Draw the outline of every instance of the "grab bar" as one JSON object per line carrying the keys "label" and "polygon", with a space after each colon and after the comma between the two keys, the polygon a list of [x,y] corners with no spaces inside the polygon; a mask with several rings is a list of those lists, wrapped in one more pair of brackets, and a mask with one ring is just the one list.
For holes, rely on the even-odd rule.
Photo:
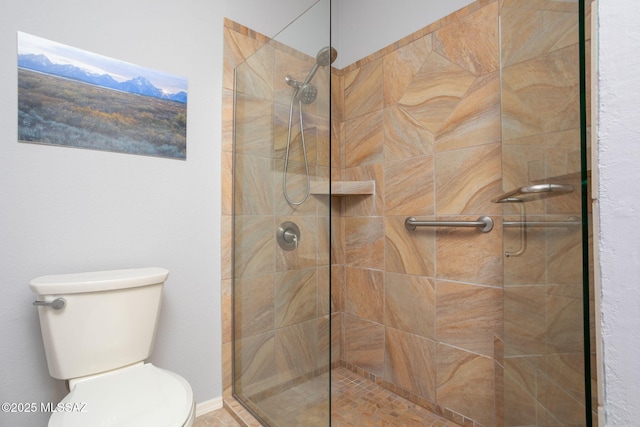
{"label": "grab bar", "polygon": [[477,227],[481,232],[486,233],[492,230],[494,223],[491,217],[485,216],[480,216],[477,221],[422,221],[418,220],[414,217],[408,217],[405,221],[405,229],[412,231],[416,229],[416,227]]}
{"label": "grab bar", "polygon": [[503,224],[504,227],[517,227],[521,226],[536,227],[574,227],[582,225],[582,223],[578,217],[572,216],[563,221],[504,221]]}

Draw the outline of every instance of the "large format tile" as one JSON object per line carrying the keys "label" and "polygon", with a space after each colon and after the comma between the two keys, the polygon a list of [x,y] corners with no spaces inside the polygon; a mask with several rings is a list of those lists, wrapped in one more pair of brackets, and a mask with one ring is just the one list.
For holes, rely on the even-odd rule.
{"label": "large format tile", "polygon": [[345,253],[346,263],[349,265],[368,268],[379,268],[383,265],[384,259],[384,222],[382,217],[347,217],[344,219],[345,225]]}
{"label": "large format tile", "polygon": [[[502,47],[502,63],[506,66],[536,58],[552,51],[575,43],[578,38],[578,21],[576,11],[568,12],[532,8],[528,9],[520,5],[516,7],[503,7],[501,11],[503,40]],[[534,3],[530,1],[528,6]]]}
{"label": "large format tile", "polygon": [[438,280],[436,289],[437,301],[436,334],[437,340],[451,345],[482,354],[493,358],[494,336],[502,336],[503,317],[502,296],[502,289],[485,286],[481,286]]}
{"label": "large format tile", "polygon": [[257,156],[270,157],[273,155],[273,125],[272,120],[274,109],[271,101],[262,99],[247,95],[238,94],[236,98],[235,115],[236,119],[235,123],[235,137],[234,152]]}
{"label": "large format tile", "polygon": [[333,364],[337,364],[342,360],[341,355],[341,316],[338,312],[329,316],[322,316],[317,319],[317,342],[316,369],[328,369]]}
{"label": "large format tile", "polygon": [[404,159],[433,153],[434,149],[434,135],[419,122],[404,110],[396,105],[384,109],[383,115],[384,125],[384,157],[385,161],[400,159]]}
{"label": "large format tile", "polygon": [[346,266],[346,274],[344,298],[344,309],[346,313],[380,323],[384,322],[384,273],[379,270],[365,269]]}
{"label": "large format tile", "polygon": [[[288,145],[289,149],[289,161],[304,162],[306,152],[307,161],[311,164],[317,164],[318,127],[322,126],[326,126],[325,119],[320,119],[310,112],[303,105],[302,130],[300,124],[299,106],[296,102],[292,111],[289,105],[274,104],[271,109],[274,113],[267,117],[273,121],[272,128],[263,127],[263,130],[272,129],[273,133],[270,143],[271,155],[280,159],[285,159]],[[270,111],[265,109],[261,114],[268,114]]]}
{"label": "large format tile", "polygon": [[385,327],[381,324],[369,321],[352,315],[344,314],[343,316],[345,361],[380,376],[384,375],[385,343]]}
{"label": "large format tile", "polygon": [[314,319],[317,317],[317,293],[318,289],[317,280],[317,268],[309,268],[311,269],[296,270],[275,274],[275,324],[276,328],[281,327]]}
{"label": "large format tile", "polygon": [[437,363],[436,367],[438,403],[470,418],[485,426],[496,426],[495,407],[494,378],[494,364],[493,359],[438,343],[437,350]]}
{"label": "large format tile", "polygon": [[400,106],[427,129],[433,133],[437,132],[463,96],[476,79],[472,74],[434,52],[430,54],[399,102]]}
{"label": "large format tile", "polygon": [[385,326],[390,327],[426,338],[435,339],[436,311],[436,299],[434,281],[427,277],[386,272],[385,277]]}
{"label": "large format tile", "polygon": [[384,150],[383,138],[384,134],[382,109],[356,117],[345,122],[346,139],[345,142],[345,165],[347,168],[378,163],[383,160],[383,148]]}
{"label": "large format tile", "polygon": [[545,354],[547,349],[545,340],[546,322],[545,310],[546,304],[545,286],[537,285],[511,286],[504,288],[504,328],[505,356],[519,356],[533,354]]}
{"label": "large format tile", "polygon": [[[385,239],[384,254],[385,270],[388,272],[394,272],[434,277],[435,273],[436,240],[435,235],[435,230],[427,227],[410,231],[405,228],[405,217],[390,216],[385,218]],[[434,218],[420,218],[427,220]]]}
{"label": "large format tile", "polygon": [[347,72],[344,77],[344,89],[345,93],[344,108],[344,119],[346,120],[371,112],[382,110],[383,106],[383,73],[382,60],[378,59],[370,62],[354,70]]}
{"label": "large format tile", "polygon": [[223,46],[224,57],[223,88],[233,90],[234,86],[234,69],[264,45],[264,40],[259,40],[243,34],[230,28],[224,28],[224,48]]}
{"label": "large format tile", "polygon": [[434,32],[434,50],[438,52],[460,66],[476,75],[486,74],[499,70],[499,45],[498,2],[494,2],[474,12],[445,26]]}
{"label": "large format tile", "polygon": [[236,278],[234,282],[233,310],[234,320],[234,329],[235,337],[239,338],[266,332],[274,329],[274,274],[264,274],[242,278]]}
{"label": "large format tile", "polygon": [[439,129],[436,135],[436,151],[443,151],[492,143],[501,142],[500,103],[500,89],[499,72],[478,77]]}
{"label": "large format tile", "polygon": [[384,89],[384,100],[385,106],[397,103],[421,67],[425,59],[432,50],[432,35],[429,34],[409,44],[391,52],[383,57]]}
{"label": "large format tile", "polygon": [[274,333],[271,331],[266,333],[240,339],[237,339],[234,343],[234,361],[233,365],[234,379],[234,391],[239,394],[249,396],[253,394],[275,386],[277,381],[275,361],[275,344]]}
{"label": "large format tile", "polygon": [[482,215],[498,214],[502,212],[501,205],[490,202],[501,194],[501,143],[494,143],[479,146],[437,153],[435,159],[436,181],[436,215],[445,215],[475,214]]}
{"label": "large format tile", "polygon": [[550,352],[559,353],[582,353],[584,349],[583,304],[582,298],[574,298],[555,295],[547,295],[545,310],[546,318],[546,323],[545,336]]}
{"label": "large format tile", "polygon": [[267,44],[263,46],[244,61],[237,69],[235,76],[235,88],[238,93],[250,95],[267,100],[274,100],[274,58],[275,52],[273,47]]}
{"label": "large format tile", "polygon": [[266,215],[274,213],[274,188],[273,175],[274,165],[272,159],[258,156],[237,154],[235,157],[235,172],[234,201],[235,215]]}
{"label": "large format tile", "polygon": [[275,363],[278,374],[278,378],[281,383],[298,378],[311,373],[315,370],[317,361],[317,345],[318,341],[317,336],[318,331],[317,326],[317,322],[314,318],[314,320],[289,326],[275,330]]}
{"label": "large format tile", "polygon": [[392,161],[386,161],[384,165],[384,175],[385,183],[384,187],[385,215],[401,215],[414,216],[433,215],[435,198],[434,185],[434,162],[432,154],[425,156],[418,156],[408,159],[403,159]]}
{"label": "large format tile", "polygon": [[554,132],[574,128],[579,121],[579,74],[575,66],[578,62],[578,50],[576,46],[571,46],[525,62],[515,64],[505,68],[502,74],[503,80],[503,97],[502,114],[504,138],[511,139],[538,134]]}
{"label": "large format tile", "polygon": [[386,332],[386,339],[385,343],[386,351],[386,376],[391,382],[432,402],[436,400],[435,381],[436,377],[435,366],[435,349],[436,345],[434,341],[387,327]]}
{"label": "large format tile", "polygon": [[275,239],[274,220],[272,216],[236,216],[234,226],[235,239],[234,242],[234,267],[235,277],[239,277],[248,276],[260,273],[267,273],[275,271]]}
{"label": "large format tile", "polygon": [[[503,283],[502,229],[499,217],[494,217],[494,230],[484,234],[475,228],[439,227],[436,232],[436,264],[437,278],[501,287]],[[438,217],[439,220],[468,221],[476,221],[477,217],[462,216],[464,217]]]}

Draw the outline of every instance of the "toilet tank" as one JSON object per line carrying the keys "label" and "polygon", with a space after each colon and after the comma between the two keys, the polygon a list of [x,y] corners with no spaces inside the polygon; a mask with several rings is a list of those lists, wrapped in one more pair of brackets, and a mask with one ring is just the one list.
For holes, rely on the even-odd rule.
{"label": "toilet tank", "polygon": [[30,289],[38,295],[38,301],[51,301],[62,297],[66,303],[62,309],[55,309],[49,306],[37,306],[49,372],[52,377],[60,379],[71,379],[104,372],[145,360],[152,352],[155,336],[163,285],[169,272],[161,268],[131,269],[45,276],[34,279],[30,282]]}

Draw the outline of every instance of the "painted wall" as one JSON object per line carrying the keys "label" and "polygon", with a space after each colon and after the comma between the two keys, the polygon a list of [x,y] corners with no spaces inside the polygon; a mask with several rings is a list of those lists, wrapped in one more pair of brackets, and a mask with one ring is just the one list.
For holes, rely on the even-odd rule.
{"label": "painted wall", "polygon": [[[194,0],[153,2],[116,0],[103,2],[25,0],[20,2],[3,2],[0,17],[0,121],[0,267],[3,305],[0,314],[0,402],[58,402],[66,393],[63,383],[48,376],[37,315],[27,282],[36,276],[60,273],[161,265],[171,271],[165,291],[155,350],[151,362],[183,375],[192,385],[198,403],[221,395],[219,226],[220,220],[220,163],[219,158],[222,55],[222,14],[217,3]],[[21,143],[17,143],[17,73],[16,34],[18,30],[118,59],[186,77],[189,82],[187,161],[182,161]],[[48,414],[0,414],[0,425],[35,427],[45,425]]]}
{"label": "painted wall", "polygon": [[[280,32],[305,11],[316,4],[319,0],[269,0],[268,2],[263,0],[224,0],[222,6],[224,16],[258,32],[269,37],[273,37]],[[299,49],[300,47],[294,46]]]}
{"label": "painted wall", "polygon": [[332,13],[335,17],[332,23],[332,43],[340,53],[336,62],[336,67],[341,69],[366,56],[432,23],[473,2],[473,0],[404,0],[388,1],[384,0],[372,2],[371,0],[332,0]]}
{"label": "painted wall", "polygon": [[626,426],[637,425],[640,414],[638,399],[640,392],[640,258],[640,230],[637,225],[640,203],[637,183],[640,160],[640,89],[640,77],[635,71],[640,65],[637,47],[640,40],[640,4],[633,0],[598,0],[599,43],[597,51],[599,71],[598,82],[598,126],[599,220],[600,226],[599,245],[601,280],[602,339],[604,352],[604,412],[606,426]]}

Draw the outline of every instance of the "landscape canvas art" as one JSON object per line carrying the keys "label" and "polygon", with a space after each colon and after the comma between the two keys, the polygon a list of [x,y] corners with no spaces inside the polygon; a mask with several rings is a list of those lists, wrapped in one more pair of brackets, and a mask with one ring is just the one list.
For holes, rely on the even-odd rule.
{"label": "landscape canvas art", "polygon": [[22,142],[72,147],[186,160],[187,88],[187,79],[110,58],[24,33],[18,32],[18,140]]}

